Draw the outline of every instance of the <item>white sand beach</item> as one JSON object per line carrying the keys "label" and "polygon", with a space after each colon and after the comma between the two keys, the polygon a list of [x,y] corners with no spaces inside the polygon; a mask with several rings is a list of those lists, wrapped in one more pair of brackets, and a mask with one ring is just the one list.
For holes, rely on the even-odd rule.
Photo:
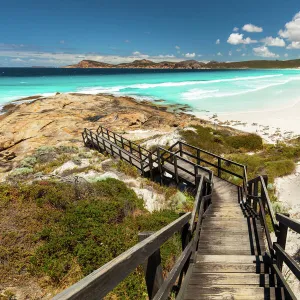
{"label": "white sand beach", "polygon": [[299,101],[289,107],[271,110],[261,111],[253,112],[255,111],[249,111],[229,113],[212,114],[204,113],[194,113],[197,117],[212,121],[217,124],[229,126],[240,130],[259,134],[263,139],[270,143],[274,143],[278,141],[292,138],[300,135],[300,98]]}

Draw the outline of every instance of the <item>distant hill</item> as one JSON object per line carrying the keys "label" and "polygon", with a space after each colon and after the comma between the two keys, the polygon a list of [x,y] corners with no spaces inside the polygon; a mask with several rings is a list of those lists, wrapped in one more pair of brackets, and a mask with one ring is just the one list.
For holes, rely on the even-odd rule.
{"label": "distant hill", "polygon": [[249,69],[255,69],[296,68],[300,68],[300,59],[282,61],[278,60],[255,60],[251,61],[231,62],[220,62],[212,61],[207,63],[201,62],[194,60],[187,60],[179,62],[171,62],[165,61],[157,63],[145,59],[140,60],[136,60],[130,63],[112,64],[89,60],[83,60],[77,64],[66,66],[62,68],[129,68],[152,69]]}

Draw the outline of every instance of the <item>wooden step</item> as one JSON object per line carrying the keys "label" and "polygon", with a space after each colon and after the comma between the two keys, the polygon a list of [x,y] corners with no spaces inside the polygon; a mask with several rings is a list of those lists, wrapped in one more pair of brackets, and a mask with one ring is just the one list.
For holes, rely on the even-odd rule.
{"label": "wooden step", "polygon": [[203,263],[201,262],[208,263],[228,263],[239,264],[244,263],[249,264],[259,262],[263,263],[263,256],[247,255],[210,255],[212,254],[200,255],[198,254],[196,257],[196,263]]}
{"label": "wooden step", "polygon": [[270,268],[265,264],[260,262],[256,264],[252,263],[238,263],[236,264],[232,263],[214,262],[212,263],[203,263],[195,264],[193,271],[193,273],[207,273],[211,272],[218,273],[249,273],[266,274],[270,273]]}
{"label": "wooden step", "polygon": [[253,252],[249,246],[249,249],[242,248],[226,247],[221,247],[217,248],[214,246],[210,247],[202,247],[198,249],[198,254],[201,255],[201,254],[205,255],[209,254],[216,255],[252,255],[256,253],[257,255],[257,252]]}
{"label": "wooden step", "polygon": [[253,285],[263,287],[267,286],[268,287],[273,287],[277,286],[277,282],[275,274],[262,274],[240,273],[193,273],[193,275],[189,281],[189,285],[194,285],[201,286],[205,287],[211,285],[219,285],[217,286],[224,285],[241,285],[246,286]]}
{"label": "wooden step", "polygon": [[214,286],[205,287],[193,285],[187,287],[187,290],[184,295],[184,300],[268,300],[285,299],[284,294],[284,289],[271,287],[271,288],[256,287],[230,286],[226,287]]}

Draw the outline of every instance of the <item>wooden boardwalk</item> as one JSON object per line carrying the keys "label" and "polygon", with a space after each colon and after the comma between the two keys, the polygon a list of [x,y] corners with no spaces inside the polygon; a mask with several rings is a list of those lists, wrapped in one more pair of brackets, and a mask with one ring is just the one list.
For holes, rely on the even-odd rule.
{"label": "wooden boardwalk", "polygon": [[237,187],[230,183],[219,179],[215,179],[213,196],[212,197],[212,204],[207,212],[203,221],[197,250],[195,260],[191,269],[187,285],[182,292],[182,299],[284,299],[284,292],[283,288],[277,288],[278,284],[275,275],[270,273],[270,268],[263,262],[263,256],[266,250],[264,243],[263,230],[258,219],[252,217],[247,210],[239,200]]}
{"label": "wooden boardwalk", "polygon": [[[267,190],[267,178],[260,176],[248,182],[246,167],[206,151],[181,142],[176,143],[168,149],[159,147],[152,152],[100,126],[96,134],[86,129],[82,134],[85,145],[126,161],[136,167],[143,175],[152,178],[159,176],[161,184],[166,177],[171,178],[176,184],[185,183],[187,187],[192,186],[196,191],[193,213],[187,213],[162,229],[147,238],[58,295],[54,299],[101,299],[131,272],[148,258],[148,262],[145,267],[146,281],[149,298],[154,300],[167,299],[176,285],[176,299],[231,300],[296,299],[282,274],[282,265],[284,261],[296,277],[300,280],[300,266],[284,251],[288,227],[300,234],[300,223],[280,214],[274,214]],[[181,228],[183,251],[167,277],[163,280],[159,248],[169,238]],[[242,185],[238,186],[221,178],[224,173],[242,179]],[[272,242],[269,229],[270,225],[277,238],[277,242]],[[267,224],[267,214],[269,219]]]}

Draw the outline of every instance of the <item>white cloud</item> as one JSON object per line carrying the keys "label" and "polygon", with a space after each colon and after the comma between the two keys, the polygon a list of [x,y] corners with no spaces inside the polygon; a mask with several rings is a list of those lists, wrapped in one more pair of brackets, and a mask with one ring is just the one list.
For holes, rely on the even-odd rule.
{"label": "white cloud", "polygon": [[245,54],[244,52],[242,55],[243,57],[247,55]]}
{"label": "white cloud", "polygon": [[241,52],[243,50],[239,48],[235,50],[238,52]]}
{"label": "white cloud", "polygon": [[204,56],[201,54],[196,55],[199,57],[200,57]]}
{"label": "white cloud", "polygon": [[231,56],[232,56],[232,51],[229,51],[228,55]]}
{"label": "white cloud", "polygon": [[262,47],[253,48],[253,51],[256,56],[272,58],[278,57],[280,56],[270,51],[269,50],[266,46],[260,46]]}
{"label": "white cloud", "polygon": [[219,56],[223,56],[221,52],[218,52],[217,55]]}
{"label": "white cloud", "polygon": [[216,42],[217,45],[220,44],[220,39],[217,39]]}
{"label": "white cloud", "polygon": [[239,30],[239,28],[238,27],[234,27],[233,30],[234,32],[238,32]]}
{"label": "white cloud", "polygon": [[65,42],[66,41],[62,40],[61,39],[60,44],[65,44]]}
{"label": "white cloud", "polygon": [[284,55],[284,57],[288,58],[286,57],[290,56],[286,53]]}
{"label": "white cloud", "polygon": [[285,29],[279,31],[279,35],[283,38],[285,38],[291,41],[298,42],[300,42],[300,12],[299,12],[293,17],[292,21],[289,22],[285,24]]}
{"label": "white cloud", "polygon": [[36,65],[49,66],[62,66],[77,63],[82,60],[92,60],[115,64],[122,63],[128,63],[134,60],[139,59],[146,58],[155,62],[160,62],[167,59],[170,61],[178,62],[183,59],[177,58],[172,54],[164,55],[157,55],[151,56],[135,51],[134,54],[128,56],[108,55],[103,55],[95,53],[61,53],[28,51],[10,50],[0,50],[0,59],[8,58],[10,60],[8,61],[15,60],[12,62],[30,66],[34,60]]}
{"label": "white cloud", "polygon": [[300,41],[293,41],[292,43],[288,45],[286,49],[300,49]]}
{"label": "white cloud", "polygon": [[178,51],[180,48],[180,47],[176,45],[175,47]]}
{"label": "white cloud", "polygon": [[10,62],[23,62],[25,61],[19,58],[14,58],[10,60],[12,61]]}
{"label": "white cloud", "polygon": [[165,55],[158,55],[159,58],[174,58],[176,57],[172,54],[169,54]]}
{"label": "white cloud", "polygon": [[266,37],[266,38],[261,40],[261,42],[265,43],[266,46],[270,46],[285,47],[285,45],[286,45],[284,40],[280,38],[276,37],[277,38],[273,38],[271,35],[270,37]]}
{"label": "white cloud", "polygon": [[261,27],[256,26],[252,24],[245,24],[242,28],[244,31],[249,32],[262,32],[263,30],[263,28]]}
{"label": "white cloud", "polygon": [[128,39],[123,42],[128,43],[130,42],[130,41]]}
{"label": "white cloud", "polygon": [[227,43],[235,45],[242,44],[246,44],[257,43],[257,40],[253,40],[248,37],[244,39],[244,35],[242,34],[236,33],[232,33],[229,37],[227,41]]}
{"label": "white cloud", "polygon": [[132,53],[133,55],[139,58],[144,59],[148,59],[149,57],[149,55],[143,54],[138,51],[136,51]]}
{"label": "white cloud", "polygon": [[194,53],[186,53],[184,56],[188,58],[193,58],[197,55]]}

